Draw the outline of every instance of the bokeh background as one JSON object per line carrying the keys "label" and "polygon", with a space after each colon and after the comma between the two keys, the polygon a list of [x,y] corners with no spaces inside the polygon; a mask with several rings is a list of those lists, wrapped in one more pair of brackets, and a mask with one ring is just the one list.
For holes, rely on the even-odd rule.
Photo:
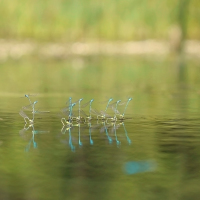
{"label": "bokeh background", "polygon": [[179,0],[175,1],[171,0],[166,0],[162,1],[156,0],[149,1],[143,0],[129,0],[125,1],[121,0],[107,0],[101,1],[93,0],[65,0],[33,1],[29,0],[15,1],[10,1],[2,0],[0,8],[1,17],[0,28],[0,34],[1,38],[12,39],[30,39],[44,41],[66,41],[70,42],[81,41],[112,41],[121,40],[125,41],[134,40],[142,40],[151,38],[160,39],[168,39],[170,31],[173,31],[177,25],[184,33],[187,31],[187,35],[189,39],[200,39],[199,8],[200,4],[198,0]]}
{"label": "bokeh background", "polygon": [[[199,137],[200,89],[200,0],[63,0],[0,0],[0,199],[27,199],[120,199],[163,199],[199,200],[200,169],[200,142]],[[83,97],[83,104],[94,98],[92,108],[99,110],[105,110],[105,103],[111,96],[115,101],[120,99],[125,103],[130,96],[134,99],[128,105],[125,116],[131,118],[123,123],[117,122],[118,129],[111,123],[107,124],[109,134],[114,143],[109,144],[105,131],[105,127],[95,119],[92,123],[92,137],[94,145],[90,144],[89,136],[90,128],[88,124],[74,125],[71,132],[67,128],[63,134],[63,129],[60,119],[62,115],[60,111],[64,108],[70,96],[75,101]],[[32,101],[38,100],[37,109],[51,112],[43,115],[37,115],[35,119],[35,128],[30,126],[24,126],[24,120],[19,114],[20,109],[30,103],[23,94],[39,94],[31,97]],[[126,174],[124,166],[136,163],[136,171],[132,174]],[[76,149],[74,153],[70,148],[70,143],[70,137]],[[149,164],[155,164],[153,169],[147,170]],[[124,104],[117,109],[122,113],[124,109]],[[113,110],[109,108],[108,113],[113,116]],[[25,111],[28,116],[32,116],[31,111]],[[84,146],[79,145],[79,135]],[[85,106],[84,111],[88,114],[89,108]],[[117,138],[121,143],[121,147],[116,144]],[[131,139],[131,145],[128,141],[127,137]],[[129,170],[135,170],[133,166]],[[127,131],[123,128],[124,124]]]}
{"label": "bokeh background", "polygon": [[[167,75],[165,80],[170,83],[177,80],[174,76],[183,79],[193,73],[191,78],[195,80],[195,73],[186,71],[187,66],[186,62],[192,62],[192,65],[198,65],[200,46],[200,22],[199,1],[195,0],[176,0],[178,1],[166,0],[162,1],[156,0],[149,1],[143,0],[106,0],[102,1],[92,0],[64,0],[34,1],[30,0],[14,1],[1,0],[0,5],[0,58],[1,72],[0,87],[1,93],[27,92],[28,89],[31,92],[62,92],[68,89],[72,91],[77,88],[101,88],[106,91],[109,87],[110,91],[118,90],[115,85],[123,85],[127,82],[126,89],[131,85],[137,85],[137,80],[141,80],[140,87],[153,84],[158,87],[161,80],[157,77],[161,70],[156,70],[153,66],[171,65],[171,72]],[[130,68],[118,73],[114,69],[115,67]],[[152,74],[150,80],[147,78],[143,78],[148,73]],[[86,67],[83,74],[80,70]],[[84,83],[83,79],[89,81],[88,83]],[[101,80],[95,77],[102,76]],[[156,79],[156,84],[151,80]]]}

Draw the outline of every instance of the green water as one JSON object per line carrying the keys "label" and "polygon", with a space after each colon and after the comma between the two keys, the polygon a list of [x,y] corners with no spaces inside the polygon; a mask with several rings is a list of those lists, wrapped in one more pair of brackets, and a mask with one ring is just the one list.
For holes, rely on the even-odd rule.
{"label": "green water", "polygon": [[[84,58],[71,58],[64,60],[50,60],[26,58],[18,61],[10,60],[1,64],[0,69],[0,103],[0,199],[85,199],[199,199],[200,171],[200,101],[199,60],[187,59],[181,67],[176,59],[168,58],[142,57],[86,57]],[[65,107],[69,96],[75,101],[83,97],[83,104],[94,97],[92,107],[98,110],[105,110],[106,103],[101,102],[113,97],[115,101],[119,99],[124,101],[133,96],[133,100],[129,104],[125,116],[131,119],[120,122],[104,124],[100,121],[92,120],[91,126],[87,123],[81,123],[80,128],[74,121],[74,126],[70,130],[62,126],[60,110]],[[25,126],[23,118],[18,114],[22,106],[30,104],[26,98],[20,98],[27,93],[39,93],[31,98],[32,101],[39,100],[35,109],[51,111],[50,113],[36,114],[34,127]],[[120,105],[118,110],[123,113],[124,105]],[[88,114],[90,108],[86,107],[82,109]],[[109,108],[108,114],[113,115],[113,111]],[[25,111],[30,118],[30,111]]]}

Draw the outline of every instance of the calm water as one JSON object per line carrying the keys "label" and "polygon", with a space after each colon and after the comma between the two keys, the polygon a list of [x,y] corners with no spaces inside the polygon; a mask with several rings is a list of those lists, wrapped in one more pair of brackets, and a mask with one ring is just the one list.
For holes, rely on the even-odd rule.
{"label": "calm water", "polygon": [[[199,68],[199,61],[187,60],[184,67],[180,69],[175,60],[150,58],[132,58],[95,58],[75,59],[64,61],[56,61],[34,60],[30,63],[26,60],[16,62],[10,61],[2,64],[1,71],[0,124],[0,199],[33,199],[142,199],[199,199],[200,168],[200,95],[198,74]],[[71,95],[74,100],[84,98],[83,103],[94,97],[93,108],[100,110],[104,109],[106,104],[101,102],[112,96],[116,100],[120,99],[124,102],[130,95],[133,99],[128,106],[126,114],[130,119],[120,122],[104,124],[100,121],[94,120],[90,124],[86,123],[79,126],[75,123],[72,129],[62,126],[60,110],[66,106],[66,102]],[[23,118],[18,114],[21,107],[30,104],[26,98],[20,98],[26,93],[40,93],[30,99],[38,100],[37,109],[50,111],[50,113],[36,115],[34,126],[25,126]],[[121,113],[124,108],[124,104],[118,107]],[[88,114],[89,107],[82,108]],[[27,115],[31,117],[30,112],[26,111]],[[112,109],[108,112],[113,115]]]}

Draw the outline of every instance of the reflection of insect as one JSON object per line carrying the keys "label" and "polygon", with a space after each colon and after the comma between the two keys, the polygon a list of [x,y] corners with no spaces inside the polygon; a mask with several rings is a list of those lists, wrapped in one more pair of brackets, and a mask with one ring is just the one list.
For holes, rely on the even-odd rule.
{"label": "reflection of insect", "polygon": [[129,137],[128,138],[128,134],[124,124],[124,122],[120,123],[122,124],[124,129],[127,140],[130,146],[131,142],[131,141]]}
{"label": "reflection of insect", "polygon": [[72,151],[75,151],[75,147],[72,142],[71,130],[72,126],[63,126],[63,128],[61,130],[62,134],[65,134],[68,129],[69,137],[69,145]]}
{"label": "reflection of insect", "polygon": [[116,123],[113,123],[113,126],[112,131],[114,131],[116,143],[118,147],[121,143],[118,139],[117,137],[116,128],[117,130],[120,125],[117,125],[116,127]]}
{"label": "reflection of insect", "polygon": [[104,126],[101,128],[100,132],[105,131],[106,133],[106,134],[107,137],[110,145],[112,142],[112,138],[109,136],[108,131],[108,126],[105,125],[105,120],[103,123]]}
{"label": "reflection of insect", "polygon": [[35,134],[48,132],[50,131],[38,131],[34,129],[34,125],[33,124],[29,125],[27,128],[26,125],[25,125],[23,129],[19,131],[20,135],[23,136],[28,129],[29,131],[29,128],[32,128],[32,136],[28,144],[25,149],[25,151],[29,151],[31,147],[31,144],[33,144],[33,148],[37,148],[38,144],[37,146],[37,142],[35,142]]}
{"label": "reflection of insect", "polygon": [[25,151],[29,151],[31,146],[31,142],[33,144],[33,148],[37,148],[38,144],[37,146],[37,142],[35,142],[35,134],[36,134],[39,132],[34,130],[34,126],[32,126],[32,130],[33,128],[32,133],[32,137],[25,149]]}
{"label": "reflection of insect", "polygon": [[89,125],[89,132],[90,144],[93,145],[93,141],[91,135],[91,123],[87,124]]}

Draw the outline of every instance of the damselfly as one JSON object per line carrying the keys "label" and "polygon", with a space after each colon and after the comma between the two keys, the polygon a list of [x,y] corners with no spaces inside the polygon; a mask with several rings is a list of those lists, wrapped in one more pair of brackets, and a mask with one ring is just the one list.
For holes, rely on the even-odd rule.
{"label": "damselfly", "polygon": [[72,103],[70,106],[61,110],[63,114],[67,115],[69,120],[69,121],[73,120],[73,111],[72,113],[73,108],[76,104],[77,103]]}
{"label": "damselfly", "polygon": [[106,107],[104,111],[98,111],[94,109],[91,109],[91,113],[94,113],[92,114],[97,115],[97,119],[106,120],[106,118],[110,118],[110,116],[106,113],[110,103],[113,99],[114,98],[110,98],[107,103]]}
{"label": "damselfly", "polygon": [[98,121],[99,119],[102,120],[106,120],[107,118],[111,118],[110,114],[109,116],[105,111],[98,111],[95,109],[91,109],[91,113],[92,113],[97,116]]}
{"label": "damselfly", "polygon": [[[68,109],[69,117],[69,119],[74,120],[78,120],[80,117],[80,110],[79,112],[80,108],[80,102],[84,99],[82,98],[72,103],[72,97],[69,97],[69,99],[66,103],[68,106],[62,110],[62,111],[66,113]],[[78,116],[73,116],[72,111],[73,106],[74,106],[78,103],[79,103]]]}
{"label": "damselfly", "polygon": [[110,103],[113,99],[114,98],[110,98],[108,101],[107,105],[105,109],[105,114],[107,110]]}
{"label": "damselfly", "polygon": [[23,117],[26,124],[27,124],[27,119],[29,123],[32,124],[34,123],[34,119],[30,119],[23,110],[20,110],[19,114],[21,114],[19,115]]}
{"label": "damselfly", "polygon": [[[121,102],[121,100],[119,100],[111,105],[115,113],[113,118],[110,118],[111,121],[113,122],[117,121],[117,114],[118,112],[117,112],[118,110],[117,109],[118,104]],[[115,107],[114,107],[114,104],[115,104]],[[109,119],[109,118],[108,119]]]}
{"label": "damselfly", "polygon": [[[125,112],[129,103],[132,99],[133,98],[128,98],[127,102],[122,115],[119,116],[121,117],[119,118],[124,119]],[[121,105],[124,104],[123,102]]]}
{"label": "damselfly", "polygon": [[35,104],[39,102],[38,101],[34,101],[34,102],[26,106],[22,107],[23,110],[27,110],[32,111],[33,116],[33,120],[34,122],[35,108]]}
{"label": "damselfly", "polygon": [[26,94],[22,97],[20,98],[24,98],[24,97],[28,99],[31,105],[31,103],[32,103],[30,99],[31,96],[37,96],[39,94]]}
{"label": "damselfly", "polygon": [[90,101],[82,105],[82,108],[86,107],[89,103],[89,116],[85,117],[88,119],[89,122],[92,118],[91,113],[92,115],[91,111],[92,113],[91,109],[92,110],[91,106],[93,101],[95,100],[93,99],[90,100]]}
{"label": "damselfly", "polygon": [[77,118],[76,116],[76,120],[79,122],[81,119],[81,114],[80,116],[81,111],[81,105],[80,104],[83,99],[82,97],[80,100],[79,98],[79,107],[78,111],[79,115]]}
{"label": "damselfly", "polygon": [[119,105],[123,105],[126,104],[125,108],[124,109],[123,114],[122,114],[118,111],[117,107],[115,107],[113,106],[112,108],[115,113],[115,115],[119,115],[119,120],[124,120],[125,119],[124,114],[125,116],[125,112],[129,103],[132,99],[133,98],[128,98],[128,100],[124,102],[120,103],[119,104]]}

